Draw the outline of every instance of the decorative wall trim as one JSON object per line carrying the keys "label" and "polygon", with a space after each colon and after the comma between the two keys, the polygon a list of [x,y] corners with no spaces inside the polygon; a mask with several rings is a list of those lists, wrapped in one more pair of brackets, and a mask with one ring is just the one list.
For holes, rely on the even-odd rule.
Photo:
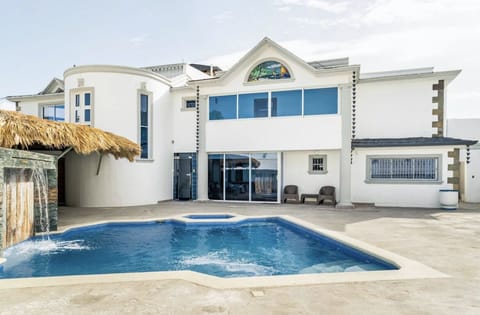
{"label": "decorative wall trim", "polygon": [[437,96],[432,96],[432,103],[437,104],[436,108],[432,108],[432,115],[437,117],[432,122],[432,128],[436,128],[436,133],[432,133],[432,137],[444,137],[444,96],[445,80],[439,80],[437,84],[433,84],[433,91],[437,91]]}
{"label": "decorative wall trim", "polygon": [[447,178],[447,183],[453,185],[453,189],[458,190],[459,190],[460,186],[460,149],[456,148],[451,151],[448,152],[448,157],[454,159],[448,165],[448,170],[452,172],[452,176]]}
{"label": "decorative wall trim", "polygon": [[[356,91],[357,79],[357,75],[356,71],[353,71],[352,74],[352,117],[351,121],[352,125],[351,124],[352,129],[351,140],[355,139],[356,135]],[[353,146],[352,146],[350,154],[350,164],[354,163],[353,162]]]}
{"label": "decorative wall trim", "polygon": [[199,136],[200,128],[200,111],[199,107],[200,97],[199,87],[197,84],[196,89],[196,152],[198,155],[200,148],[200,134]]}

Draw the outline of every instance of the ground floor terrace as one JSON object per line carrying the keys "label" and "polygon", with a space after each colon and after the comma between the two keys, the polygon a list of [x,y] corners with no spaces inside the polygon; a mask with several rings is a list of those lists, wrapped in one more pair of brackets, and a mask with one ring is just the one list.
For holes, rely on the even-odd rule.
{"label": "ground floor terrace", "polygon": [[448,278],[324,284],[320,285],[268,288],[255,288],[264,295],[254,297],[251,289],[218,290],[179,280],[104,283],[9,289],[0,289],[0,314],[46,313],[55,314],[83,314],[88,313],[117,314],[122,313],[145,314],[476,314],[480,313],[480,272],[478,265],[480,258],[480,204],[464,204],[456,211],[442,211],[438,209],[358,207],[354,209],[336,209],[332,207],[301,204],[251,204],[204,202],[163,202],[155,205],[119,208],[61,208],[59,212],[59,228],[98,221],[120,219],[147,219],[194,212],[229,212],[246,215],[264,215],[287,214],[315,224],[323,228],[341,232],[347,235],[422,263],[448,275]]}

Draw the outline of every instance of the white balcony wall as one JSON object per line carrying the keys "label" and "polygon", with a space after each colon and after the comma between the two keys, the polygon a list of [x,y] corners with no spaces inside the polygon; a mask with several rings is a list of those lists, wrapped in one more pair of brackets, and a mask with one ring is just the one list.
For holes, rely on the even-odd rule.
{"label": "white balcony wall", "polygon": [[296,116],[286,117],[264,118],[241,119],[235,120],[219,120],[206,122],[206,152],[228,152],[279,151],[329,149],[339,149],[341,146],[341,119],[340,115],[319,115],[306,117]]}

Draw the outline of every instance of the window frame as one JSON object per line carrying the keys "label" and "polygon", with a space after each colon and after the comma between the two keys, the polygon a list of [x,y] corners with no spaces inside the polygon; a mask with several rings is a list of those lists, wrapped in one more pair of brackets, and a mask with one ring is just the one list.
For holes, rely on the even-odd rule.
{"label": "window frame", "polygon": [[38,117],[44,119],[48,120],[43,116],[45,108],[50,107],[64,106],[64,120],[50,120],[51,121],[55,121],[66,122],[66,109],[65,111],[66,106],[65,106],[64,102],[60,101],[54,102],[56,101],[52,102],[44,103],[37,104],[39,105],[38,110]]}
{"label": "window frame", "polygon": [[[327,154],[309,154],[308,159],[309,160],[308,165],[308,174],[315,175],[319,175],[326,174],[328,173]],[[323,170],[313,170],[313,159],[315,159],[316,158],[322,158],[323,160]]]}
{"label": "window frame", "polygon": [[153,128],[153,93],[145,89],[138,89],[137,92],[137,142],[141,147],[141,101],[142,95],[146,95],[148,99],[147,109],[148,111],[148,123],[147,127],[148,129],[147,133],[148,139],[147,144],[148,148],[148,152],[147,157],[142,157],[142,153],[137,157],[136,161],[153,161]]}
{"label": "window frame", "polygon": [[[253,119],[279,119],[291,117],[309,117],[330,116],[334,115],[337,116],[341,114],[341,108],[340,104],[341,98],[340,91],[341,93],[341,86],[335,85],[330,85],[326,86],[311,86],[299,88],[270,89],[263,90],[245,91],[240,92],[238,91],[231,93],[227,93],[208,95],[207,100],[207,105],[208,121],[236,120]],[[336,113],[310,114],[305,115],[305,103],[304,105],[305,97],[305,90],[313,90],[330,89],[335,88],[337,92],[337,96]],[[272,93],[290,92],[301,91],[301,114],[297,115],[292,115],[272,116]],[[240,95],[256,94],[260,94],[266,92],[268,99],[267,101],[268,113],[267,117],[240,117],[239,109],[240,105]],[[236,116],[231,118],[217,119],[210,119],[210,98],[223,97],[225,96],[236,96]],[[182,105],[182,111],[184,106]]]}
{"label": "window frame", "polygon": [[[74,123],[79,124],[85,125],[93,127],[94,125],[94,120],[95,116],[94,112],[95,100],[95,91],[94,87],[81,87],[79,88],[75,88],[70,90],[70,104],[73,106],[70,106],[70,116],[69,121]],[[85,122],[85,113],[86,109],[90,111],[90,120]],[[85,97],[86,93],[90,95],[90,104],[88,105],[85,104]],[[75,120],[78,116],[78,121]],[[78,100],[78,105],[77,106],[77,101]]]}
{"label": "window frame", "polygon": [[[181,110],[184,111],[196,111],[197,104],[196,103],[197,102],[195,97],[190,97],[186,98],[182,98],[182,105]],[[193,102],[191,101],[195,102],[195,106],[196,107],[187,107],[187,102]]]}
{"label": "window frame", "polygon": [[[442,176],[442,154],[435,154],[421,155],[423,154],[415,155],[417,154],[402,155],[366,155],[366,166],[365,183],[372,184],[433,184],[437,185],[443,183]],[[377,159],[396,160],[409,159],[413,160],[418,159],[436,159],[436,179],[414,179],[416,178],[409,179],[405,178],[397,179],[389,178],[385,179],[373,178],[371,176],[372,166],[372,160],[379,160]]]}

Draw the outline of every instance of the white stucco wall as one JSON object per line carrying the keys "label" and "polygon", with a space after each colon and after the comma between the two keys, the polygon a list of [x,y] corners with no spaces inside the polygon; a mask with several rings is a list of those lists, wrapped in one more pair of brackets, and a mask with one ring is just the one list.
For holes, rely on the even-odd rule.
{"label": "white stucco wall", "polygon": [[[40,108],[45,105],[51,105],[64,104],[64,94],[61,94],[57,96],[40,96],[31,98],[27,98],[19,102],[20,112],[28,115],[32,115],[40,117],[41,113]],[[66,122],[68,115],[65,110]]]}
{"label": "white stucco wall", "polygon": [[173,149],[175,153],[182,153],[195,152],[196,148],[196,109],[184,109],[184,103],[186,99],[196,100],[196,96],[195,91],[189,89],[187,90],[173,91],[171,94],[171,98],[173,130]]}
{"label": "white stucco wall", "polygon": [[[373,203],[378,206],[417,207],[439,207],[439,189],[452,189],[452,185],[447,183],[447,178],[452,172],[448,170],[448,164],[451,160],[448,156],[448,148],[442,147],[429,148],[427,147],[417,147],[407,148],[358,149],[354,149],[352,171],[352,201],[359,203]],[[418,156],[419,154],[426,155],[441,155],[441,172],[442,184],[436,184],[411,183],[405,184],[388,184],[366,183],[367,170],[367,163],[366,158],[370,155],[383,155],[387,156],[400,155],[413,155]]]}
{"label": "white stucco wall", "polygon": [[7,110],[14,111],[16,110],[14,102],[11,102],[6,99],[0,99],[0,110]]}
{"label": "white stucco wall", "polygon": [[99,157],[95,154],[87,157],[71,155],[66,162],[66,197],[68,205],[77,206],[121,206],[145,204],[152,204],[162,200],[172,199],[172,183],[173,155],[172,134],[172,109],[170,105],[169,86],[162,81],[138,74],[115,72],[95,71],[95,67],[89,67],[84,71],[77,69],[81,73],[67,74],[65,78],[66,108],[71,104],[70,90],[77,88],[77,83],[79,78],[83,79],[85,88],[93,88],[93,125],[98,128],[109,131],[138,143],[139,136],[138,115],[138,91],[144,83],[147,91],[152,93],[152,127],[151,134],[152,152],[150,160],[138,160],[132,163],[124,160],[116,160],[110,157],[104,157],[99,175],[95,176]]}
{"label": "white stucco wall", "polygon": [[[339,201],[340,165],[340,150],[323,150],[321,151],[299,151],[283,152],[283,183],[282,192],[285,185],[297,185],[299,189],[299,198],[303,192],[304,193],[314,194],[319,192],[320,188],[323,186],[332,186],[336,187],[336,197]],[[327,174],[309,174],[309,155],[313,155],[327,155]]]}
{"label": "white stucco wall", "polygon": [[340,115],[320,115],[300,117],[302,116],[229,120],[208,121],[206,124],[206,152],[212,152],[259,151],[263,150],[272,151],[306,150],[313,149],[337,149],[341,147],[341,120]]}
{"label": "white stucco wall", "polygon": [[412,137],[431,137],[435,131],[432,127],[433,118],[432,113],[434,106],[432,102],[432,96],[437,95],[432,89],[432,84],[438,81],[431,78],[425,78],[421,79],[397,80],[376,81],[363,83],[361,80],[357,89],[357,138],[389,138]]}
{"label": "white stucco wall", "polygon": [[[465,202],[480,202],[480,145],[478,143],[470,148],[470,163],[466,165],[466,150],[463,148],[460,152],[460,160],[465,164],[464,182],[465,188],[463,196]],[[480,118],[474,118],[472,119],[449,119],[447,123],[447,133],[449,137],[480,141]]]}

